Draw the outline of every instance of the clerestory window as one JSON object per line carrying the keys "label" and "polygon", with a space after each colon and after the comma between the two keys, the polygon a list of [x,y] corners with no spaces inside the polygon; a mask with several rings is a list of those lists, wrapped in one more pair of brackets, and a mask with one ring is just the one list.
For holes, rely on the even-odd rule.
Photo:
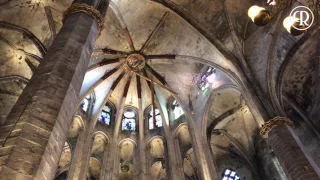
{"label": "clerestory window", "polygon": [[137,116],[136,112],[132,109],[125,109],[123,114],[122,123],[122,130],[131,131],[135,131],[136,129],[136,122]]}
{"label": "clerestory window", "polygon": [[240,178],[236,172],[234,170],[230,169],[226,169],[223,174],[223,176],[222,180],[240,180]]}

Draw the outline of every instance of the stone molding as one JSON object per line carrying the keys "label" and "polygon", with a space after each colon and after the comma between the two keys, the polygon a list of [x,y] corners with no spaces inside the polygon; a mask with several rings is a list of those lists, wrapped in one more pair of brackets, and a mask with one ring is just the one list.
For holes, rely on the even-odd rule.
{"label": "stone molding", "polygon": [[293,128],[294,128],[294,124],[293,123],[290,119],[285,117],[280,117],[278,116],[268,121],[263,124],[260,131],[260,135],[265,139],[269,138],[268,137],[269,132],[275,127],[278,126],[283,125],[287,125]]}
{"label": "stone molding", "polygon": [[100,12],[95,8],[94,7],[89,5],[85,3],[73,3],[67,10],[63,12],[63,19],[62,21],[64,22],[68,15],[81,12],[85,13],[95,18],[96,19],[99,30],[99,35],[100,35],[104,25],[104,19]]}

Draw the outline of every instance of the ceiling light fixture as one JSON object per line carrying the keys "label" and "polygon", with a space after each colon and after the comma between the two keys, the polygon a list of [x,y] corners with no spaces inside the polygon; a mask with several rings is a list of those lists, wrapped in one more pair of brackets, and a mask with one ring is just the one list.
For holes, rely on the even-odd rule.
{"label": "ceiling light fixture", "polygon": [[[309,0],[306,4],[308,5],[306,6],[299,6],[299,7],[303,7],[310,11],[296,11],[300,13],[293,13],[293,16],[291,15],[284,19],[283,24],[284,27],[288,32],[294,36],[297,36],[303,34],[308,28],[306,25],[306,21],[310,21],[310,26],[308,27],[311,27],[314,17],[314,15],[318,15],[318,11],[320,10],[320,1],[318,0]],[[249,8],[248,13],[248,15],[250,18],[256,25],[261,26],[265,26],[283,10],[286,8],[291,6],[293,2],[293,0],[268,0],[267,4],[270,6],[274,6],[276,8],[276,12],[272,14],[266,9],[266,8],[255,5]],[[304,17],[308,19],[302,20],[296,17],[293,17],[296,15],[300,15],[300,17]],[[297,8],[299,8],[297,6],[296,8],[292,10],[292,12]],[[303,14],[301,16],[301,13],[305,13]],[[312,13],[315,12],[317,13]]]}

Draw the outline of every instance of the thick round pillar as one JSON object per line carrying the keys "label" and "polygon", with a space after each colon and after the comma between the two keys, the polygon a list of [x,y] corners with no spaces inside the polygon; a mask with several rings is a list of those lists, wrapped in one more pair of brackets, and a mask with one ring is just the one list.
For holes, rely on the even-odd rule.
{"label": "thick round pillar", "polygon": [[320,180],[320,178],[315,171],[305,155],[297,143],[289,130],[289,126],[293,127],[293,123],[287,118],[281,117],[276,117],[269,121],[264,124],[260,133],[264,138],[268,138],[268,143],[272,148],[275,154],[278,159],[280,164],[286,175],[289,180],[297,180],[301,179],[306,180]]}
{"label": "thick round pillar", "polygon": [[0,158],[4,160],[0,170],[0,176],[2,180],[23,179],[53,179],[55,174],[58,162],[71,124],[74,111],[84,77],[94,46],[102,20],[96,17],[102,17],[101,12],[106,10],[106,1],[100,1],[99,6],[100,12],[93,7],[83,3],[80,5],[75,3],[66,11],[65,16],[64,24],[59,32],[41,63],[34,73],[30,81],[9,114],[5,124],[0,129],[0,142],[2,146],[0,149]]}
{"label": "thick round pillar", "polygon": [[107,143],[106,144],[104,149],[103,158],[101,169],[101,171],[100,180],[106,180],[107,178],[107,170],[106,172],[108,159],[110,156],[110,146],[109,142]]}

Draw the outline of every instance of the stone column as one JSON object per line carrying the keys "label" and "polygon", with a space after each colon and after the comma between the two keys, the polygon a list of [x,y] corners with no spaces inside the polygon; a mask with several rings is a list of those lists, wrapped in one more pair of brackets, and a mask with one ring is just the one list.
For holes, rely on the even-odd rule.
{"label": "stone column", "polygon": [[146,148],[145,131],[144,120],[143,116],[143,112],[141,96],[141,86],[140,77],[137,76],[137,87],[140,89],[137,91],[138,95],[138,100],[139,118],[139,143],[137,148],[139,153],[138,152],[140,159],[139,158],[140,163],[139,165],[140,167],[140,180],[145,180],[149,178],[147,178],[146,161]]}
{"label": "stone column", "polygon": [[183,161],[180,148],[179,141],[177,137],[176,136],[173,140],[174,144],[173,142],[173,147],[175,156],[175,160],[177,165],[176,167],[172,167],[172,168],[176,168],[177,170],[178,173],[179,171],[179,176],[181,176],[180,178],[184,180],[185,179],[183,165]]}
{"label": "stone column", "polygon": [[140,174],[141,170],[140,172],[141,167],[139,166],[141,166],[139,154],[141,154],[137,151],[139,150],[137,148],[139,147],[135,147],[133,157],[133,180],[141,180],[140,178]]}
{"label": "stone column", "polygon": [[109,151],[110,147],[109,142],[107,143],[106,144],[104,148],[103,158],[102,163],[100,176],[100,180],[106,180],[107,178],[107,173],[106,168],[107,170],[107,165],[108,159],[110,155],[110,149]]}
{"label": "stone column", "polygon": [[149,177],[151,176],[151,163],[152,165],[151,160],[151,153],[150,155],[151,150],[151,146],[149,145],[147,145],[146,148],[146,176]]}
{"label": "stone column", "polygon": [[108,169],[112,169],[110,171],[110,173],[108,173],[108,175],[107,179],[110,180],[117,180],[119,175],[120,163],[120,156],[119,158],[120,154],[119,153],[120,149],[117,143],[114,141],[113,147],[112,150],[112,154],[113,158],[111,159],[111,157],[109,162],[111,161],[112,163],[113,164],[109,164],[113,167],[108,167]]}
{"label": "stone column", "polygon": [[92,133],[89,132],[93,132],[88,129],[89,133],[86,133],[87,136],[91,137],[90,140],[91,141],[86,141],[84,142],[83,151],[81,166],[80,171],[76,174],[80,174],[72,179],[77,180],[75,179],[84,180],[87,178],[87,173],[89,168],[89,164],[90,158],[92,154],[93,145],[94,141],[94,137],[92,137]]}
{"label": "stone column", "polygon": [[112,180],[113,174],[113,172],[119,170],[119,165],[114,171],[114,161],[119,162],[117,157],[118,155],[119,150],[117,144],[117,142],[116,144],[112,138],[109,150],[110,151],[109,153],[111,154],[107,160],[107,164],[106,169],[101,169],[104,171],[106,171],[106,178],[103,180]]}
{"label": "stone column", "polygon": [[75,170],[79,168],[80,168],[81,164],[82,164],[80,160],[81,160],[83,148],[85,135],[86,134],[84,129],[82,129],[79,134],[77,138],[76,146],[75,146],[70,166],[68,173],[68,175],[67,179],[70,180],[75,178],[73,177],[77,177],[78,173],[79,172]]}
{"label": "stone column", "polygon": [[292,121],[287,118],[281,117],[275,117],[264,124],[261,129],[260,133],[264,138],[268,138],[268,142],[274,152],[280,163],[280,164],[289,180],[297,180],[301,179],[306,180],[320,180],[320,178],[315,171],[295,140],[288,128],[288,126],[294,127]]}
{"label": "stone column", "polygon": [[[1,159],[5,159],[1,164],[0,176],[2,180],[22,179],[26,180],[37,179],[53,179],[55,174],[58,162],[71,124],[74,111],[84,77],[99,31],[99,24],[102,25],[103,21],[103,15],[107,7],[105,0],[100,0],[96,7],[92,7],[85,3],[80,4],[75,3],[66,11],[64,24],[59,32],[41,63],[34,73],[28,84],[9,114],[7,120],[0,129],[0,142],[2,145],[0,152]],[[95,0],[89,2],[95,2]]]}
{"label": "stone column", "polygon": [[213,157],[211,152],[211,148],[208,142],[205,137],[201,136],[201,135],[195,124],[193,118],[194,120],[193,115],[190,114],[185,111],[184,110],[186,119],[187,117],[188,127],[189,131],[193,149],[194,150],[195,160],[197,164],[197,167],[199,178],[205,180],[219,180],[220,178],[217,173],[216,165],[214,164]]}
{"label": "stone column", "polygon": [[181,156],[181,153],[177,154],[175,150],[175,138],[172,132],[171,131],[169,126],[165,120],[166,117],[168,117],[168,116],[164,116],[164,113],[166,110],[159,102],[157,95],[155,98],[155,102],[157,107],[162,107],[158,110],[160,110],[161,117],[163,120],[163,125],[164,131],[166,138],[165,148],[166,150],[165,156],[166,164],[165,162],[166,167],[166,171],[167,173],[168,179],[177,180],[181,180],[184,178],[184,174],[181,170],[183,167],[180,166],[181,164],[182,163],[177,161],[177,156]]}

